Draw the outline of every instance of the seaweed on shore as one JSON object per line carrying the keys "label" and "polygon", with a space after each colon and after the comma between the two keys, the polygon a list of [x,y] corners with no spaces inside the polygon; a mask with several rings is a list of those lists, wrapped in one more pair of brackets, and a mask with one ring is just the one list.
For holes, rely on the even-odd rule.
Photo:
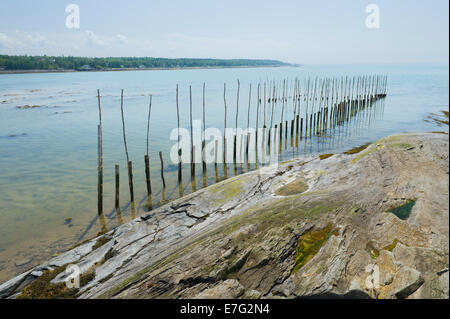
{"label": "seaweed on shore", "polygon": [[333,225],[329,223],[325,228],[317,230],[313,230],[301,236],[295,251],[294,267],[292,273],[296,272],[306,264],[320,249],[326,242],[330,237],[333,234],[337,235],[337,231],[333,231]]}
{"label": "seaweed on shore", "polygon": [[335,154],[331,153],[329,154],[323,154],[319,155],[319,159],[322,160],[326,159],[333,156]]}
{"label": "seaweed on shore", "polygon": [[21,293],[16,299],[70,299],[74,298],[79,289],[73,288],[67,288],[65,283],[51,284],[51,282],[57,275],[65,270],[65,265],[52,271],[48,270],[44,271],[43,274],[23,289]]}
{"label": "seaweed on shore", "polygon": [[347,151],[343,152],[343,154],[352,155],[350,154],[355,154],[359,153],[367,148],[371,143],[367,143],[358,147],[353,148]]}

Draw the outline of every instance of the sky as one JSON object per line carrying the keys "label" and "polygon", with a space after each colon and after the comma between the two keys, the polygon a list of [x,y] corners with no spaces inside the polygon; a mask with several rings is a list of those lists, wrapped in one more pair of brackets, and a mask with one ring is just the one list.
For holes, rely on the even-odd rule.
{"label": "sky", "polygon": [[[275,59],[291,63],[314,64],[449,63],[449,0],[313,0],[304,1],[300,0],[226,0],[126,0],[19,0],[9,1],[3,0],[0,4],[0,54],[23,55],[122,56],[132,56],[212,58],[249,58]],[[80,27],[68,29],[66,25],[66,7],[70,4],[76,4],[80,11]],[[365,12],[368,4],[375,4],[379,9],[379,28],[368,28],[365,20],[375,12]]]}

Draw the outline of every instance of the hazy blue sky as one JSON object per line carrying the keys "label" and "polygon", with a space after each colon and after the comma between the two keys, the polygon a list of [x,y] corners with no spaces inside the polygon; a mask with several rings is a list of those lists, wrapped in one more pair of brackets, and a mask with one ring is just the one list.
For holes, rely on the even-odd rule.
{"label": "hazy blue sky", "polygon": [[[222,1],[208,0],[130,0],[126,1],[112,0],[22,0],[6,1],[0,2],[0,54],[115,56],[202,57],[225,58],[268,58],[303,64],[392,63],[404,62],[435,63],[448,63],[449,49],[449,35],[448,0],[374,0],[370,1],[348,0],[296,0],[259,1],[232,0]],[[67,29],[65,25],[66,15],[65,8],[72,2],[80,7],[80,29]],[[380,29],[370,29],[366,27],[366,6],[372,2],[380,7]]]}

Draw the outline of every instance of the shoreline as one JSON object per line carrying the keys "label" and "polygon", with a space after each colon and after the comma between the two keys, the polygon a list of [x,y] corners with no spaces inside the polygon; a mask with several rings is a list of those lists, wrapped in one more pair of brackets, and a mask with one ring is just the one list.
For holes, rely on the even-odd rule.
{"label": "shoreline", "polygon": [[[260,175],[260,180],[254,178],[258,171],[249,172],[215,184],[167,204],[80,245],[0,285],[0,298],[16,298],[22,293],[22,289],[45,273],[49,274],[56,270],[46,284],[63,283],[67,274],[59,272],[69,264],[78,264],[86,281],[73,297],[88,298],[154,298],[159,296],[183,298],[185,293],[194,293],[198,298],[221,297],[218,291],[226,290],[229,298],[238,298],[256,295],[260,298],[288,298],[331,294],[354,297],[413,298],[448,297],[448,289],[438,294],[434,287],[444,285],[448,272],[448,253],[444,245],[448,240],[448,214],[448,202],[442,201],[448,182],[448,138],[435,133],[409,133],[391,135],[349,155],[335,154],[330,157],[302,157],[281,163],[275,171]],[[300,263],[294,258],[297,241],[305,236],[318,237],[324,230],[323,249],[313,253],[315,263]],[[381,273],[389,273],[391,280],[378,289],[376,294],[364,286],[366,275],[364,265],[378,263]],[[409,203],[411,198],[416,205],[405,217],[391,212],[392,207],[402,207]],[[173,286],[157,287],[158,272],[169,282],[175,277],[182,280],[173,282]],[[209,278],[203,284],[183,286],[191,278]],[[412,254],[427,261],[427,268],[405,257]],[[352,265],[349,276],[332,272],[348,264]],[[170,266],[174,264],[182,265],[183,273],[174,273]],[[332,266],[326,276],[322,276],[322,264]],[[422,230],[425,226],[435,234],[433,242],[429,241],[430,233]],[[280,283],[274,285],[283,273],[291,274]],[[236,279],[224,280],[223,274],[233,273]],[[394,271],[385,265],[385,260],[397,265]],[[333,277],[345,283],[341,286],[333,285]],[[425,168],[417,175],[416,169],[419,162]],[[328,198],[341,198],[338,202],[330,202]],[[326,287],[318,293],[315,286]],[[251,283],[262,281],[258,288]],[[253,269],[254,274],[248,275],[247,269]],[[269,270],[276,275],[264,276]],[[266,237],[269,229],[271,235],[268,242]],[[334,178],[338,175],[344,179],[338,181]],[[155,289],[140,289],[146,285]],[[430,249],[441,252],[433,255]],[[341,246],[346,247],[345,251],[336,248]],[[203,262],[192,263],[193,258]],[[260,238],[254,243],[252,237]]]}
{"label": "shoreline", "polygon": [[173,70],[186,70],[209,69],[238,69],[261,68],[272,68],[295,67],[301,67],[302,65],[287,65],[278,66],[275,65],[271,66],[232,66],[202,67],[187,67],[165,68],[119,68],[115,69],[89,70],[59,69],[61,70],[41,70],[37,69],[29,70],[0,70],[0,75],[5,74],[34,74],[57,73],[78,73],[85,72],[83,73],[100,72],[109,72],[132,71],[150,71]]}

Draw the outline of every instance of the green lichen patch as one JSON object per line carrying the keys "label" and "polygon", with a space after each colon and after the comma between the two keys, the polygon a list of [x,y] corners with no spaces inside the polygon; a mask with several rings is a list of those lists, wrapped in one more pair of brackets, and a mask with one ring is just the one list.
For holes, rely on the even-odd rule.
{"label": "green lichen patch", "polygon": [[412,210],[412,209],[416,202],[416,200],[408,200],[408,201],[400,206],[392,208],[389,210],[388,211],[392,213],[402,220],[404,220],[408,219]]}
{"label": "green lichen patch", "polygon": [[333,226],[330,224],[325,227],[325,228],[317,230],[313,230],[301,236],[295,251],[294,264],[292,274],[296,272],[306,264],[320,249],[326,242],[333,233],[337,233],[333,231]]}
{"label": "green lichen patch", "polygon": [[296,161],[294,160],[290,159],[292,160],[287,160],[280,163],[282,165]]}
{"label": "green lichen patch", "polygon": [[374,246],[373,242],[368,242],[366,245],[366,250],[370,255],[372,259],[374,259],[378,258],[379,255],[381,250],[386,250],[392,252],[397,245],[398,243],[405,244],[403,243],[397,239],[394,239],[392,243],[380,249],[378,249]]}
{"label": "green lichen patch", "polygon": [[319,159],[322,160],[326,159],[333,156],[335,154],[329,153],[331,154],[323,154],[319,155]]}
{"label": "green lichen patch", "polygon": [[439,134],[449,135],[449,133],[444,131],[433,131],[430,133]]}
{"label": "green lichen patch", "polygon": [[371,241],[366,244],[366,250],[369,254],[372,259],[374,259],[378,258],[380,251],[374,245]]}
{"label": "green lichen patch", "polygon": [[241,177],[221,183],[212,186],[209,190],[210,193],[215,195],[213,201],[214,203],[218,204],[223,203],[230,199],[239,195],[244,191],[244,185],[248,179],[243,176],[239,176]]}
{"label": "green lichen patch", "polygon": [[[313,197],[321,197],[325,195],[321,194],[303,193],[280,199],[274,200],[264,205],[256,205],[240,215],[233,217],[226,221],[223,227],[218,228],[212,232],[216,234],[220,232],[225,235],[230,234],[249,225],[253,225],[257,228],[256,232],[247,234],[248,238],[256,241],[260,240],[254,234],[259,233],[263,236],[270,230],[292,224],[306,219],[312,221],[324,214],[332,212],[343,204],[343,199],[336,199],[332,201],[325,199]],[[312,196],[312,200],[305,203],[304,195]]]}
{"label": "green lichen patch", "polygon": [[361,206],[356,204],[354,205],[353,205],[349,208],[348,213],[352,216],[357,216],[363,213],[364,211],[361,207]]}
{"label": "green lichen patch", "polygon": [[52,284],[50,283],[57,275],[65,270],[65,266],[63,266],[58,268],[53,271],[48,270],[43,272],[43,274],[23,289],[21,293],[17,298],[20,299],[73,299],[77,293],[79,289],[71,288],[67,288],[65,283]]}
{"label": "green lichen patch", "polygon": [[397,239],[394,239],[392,243],[382,248],[384,250],[386,250],[392,252],[394,248],[395,248],[398,243],[402,243]]}
{"label": "green lichen patch", "polygon": [[377,150],[379,150],[385,147],[385,145],[381,143],[378,144],[369,148],[365,151],[357,155],[352,161],[352,163],[355,163],[360,160],[366,156],[371,154]]}
{"label": "green lichen patch", "polygon": [[308,189],[308,185],[301,179],[297,179],[292,182],[285,185],[275,190],[275,194],[279,196],[289,196],[302,193],[306,191]]}
{"label": "green lichen patch", "polygon": [[350,154],[355,154],[359,153],[367,148],[371,143],[367,143],[358,147],[353,148],[347,151],[343,152],[343,154],[352,155]]}

